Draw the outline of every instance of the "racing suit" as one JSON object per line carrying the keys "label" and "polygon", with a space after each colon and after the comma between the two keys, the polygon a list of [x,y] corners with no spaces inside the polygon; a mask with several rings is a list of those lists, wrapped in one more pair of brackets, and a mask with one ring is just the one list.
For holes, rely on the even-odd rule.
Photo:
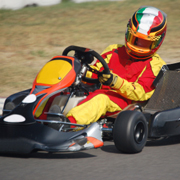
{"label": "racing suit", "polygon": [[[81,102],[77,106],[73,108],[68,112],[67,116],[73,123],[84,124],[89,124],[98,120],[101,116],[109,115],[120,112],[123,109],[128,105],[134,102],[142,102],[148,100],[152,95],[154,91],[155,87],[153,86],[153,82],[155,78],[158,74],[161,68],[165,63],[158,54],[155,54],[150,58],[146,60],[140,61],[130,59],[130,58],[126,52],[124,45],[114,44],[109,46],[105,49],[101,55],[108,65],[111,72],[117,74],[121,79],[118,89],[111,88],[108,86],[102,85],[101,88],[88,95],[88,97]],[[97,61],[93,68],[99,71],[104,70],[102,65],[97,59]],[[86,76],[88,77],[97,78],[97,75],[93,73],[88,71]]]}

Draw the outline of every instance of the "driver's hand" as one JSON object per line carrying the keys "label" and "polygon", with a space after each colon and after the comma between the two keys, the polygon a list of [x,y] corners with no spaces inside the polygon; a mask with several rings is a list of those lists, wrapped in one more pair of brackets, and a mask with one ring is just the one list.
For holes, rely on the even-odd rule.
{"label": "driver's hand", "polygon": [[102,72],[102,74],[101,72],[98,78],[101,84],[102,83],[104,85],[110,86],[113,80],[113,75],[110,73],[107,74]]}
{"label": "driver's hand", "polygon": [[101,84],[106,85],[112,87],[114,89],[119,89],[121,86],[123,82],[123,79],[116,74],[115,74],[111,72],[112,73],[107,74],[105,73],[101,73],[98,78],[99,78],[100,83],[103,83]]}

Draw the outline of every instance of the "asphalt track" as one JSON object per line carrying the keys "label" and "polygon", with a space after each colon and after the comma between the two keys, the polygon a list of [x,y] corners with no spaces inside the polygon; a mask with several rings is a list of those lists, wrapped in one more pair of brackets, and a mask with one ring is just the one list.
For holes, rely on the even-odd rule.
{"label": "asphalt track", "polygon": [[178,137],[173,137],[163,140],[151,142],[148,142],[142,152],[137,154],[124,154],[118,151],[115,147],[113,141],[105,141],[102,148],[88,150],[77,152],[68,152],[49,154],[51,153],[42,152],[34,153],[27,157],[9,156],[4,155],[0,153],[0,180],[68,180],[72,179],[75,180],[79,180],[83,179],[88,180],[176,180],[180,179],[180,136],[176,136]]}
{"label": "asphalt track", "polygon": [[59,153],[53,154],[45,153],[41,152],[33,154],[29,157],[16,157],[0,156],[0,179],[3,180],[61,180],[72,180],[70,179],[79,180],[83,179],[88,180],[157,180],[178,180],[180,176],[180,169],[179,171],[180,163],[180,138],[175,137],[165,141],[151,143],[147,143],[147,144],[142,152],[138,154],[123,154],[118,152],[111,141],[105,143],[104,147],[97,149],[88,150],[79,152],[69,153]]}

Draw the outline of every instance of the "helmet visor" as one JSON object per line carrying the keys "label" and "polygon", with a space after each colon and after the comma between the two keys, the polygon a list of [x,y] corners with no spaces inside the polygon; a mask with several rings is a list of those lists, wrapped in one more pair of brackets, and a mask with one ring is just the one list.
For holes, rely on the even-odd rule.
{"label": "helmet visor", "polygon": [[151,50],[156,48],[159,44],[160,43],[162,38],[161,39],[161,35],[159,36],[155,36],[153,37],[142,34],[134,31],[128,26],[127,28],[126,35],[127,42],[133,46],[140,49],[147,49]]}

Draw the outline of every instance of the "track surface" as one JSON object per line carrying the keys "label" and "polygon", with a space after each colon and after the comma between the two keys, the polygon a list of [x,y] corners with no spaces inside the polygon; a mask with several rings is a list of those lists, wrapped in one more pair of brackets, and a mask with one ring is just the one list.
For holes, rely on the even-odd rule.
{"label": "track surface", "polygon": [[62,153],[50,154],[42,152],[32,154],[30,157],[26,157],[0,156],[0,180],[14,180],[18,179],[29,180],[55,180],[59,179],[68,180],[72,179],[77,180],[81,179],[92,180],[139,180],[175,180],[179,179],[180,175],[180,137],[174,137],[169,139],[168,139],[157,142],[148,142],[146,146],[141,153],[137,154],[123,154],[117,151],[112,141],[105,141],[105,145],[101,148],[71,153]]}
{"label": "track surface", "polygon": [[[103,147],[98,149],[94,149],[77,152],[68,152],[51,154],[44,152],[33,153],[28,157],[7,156],[0,154],[0,180],[44,180],[71,180],[69,179],[78,180],[84,179],[87,180],[148,180],[178,180],[180,177],[180,136],[172,137],[168,139],[157,141],[152,142],[148,142],[142,152],[137,154],[123,154],[119,152],[115,147],[113,141],[105,141]],[[0,99],[0,111],[4,100]]]}

